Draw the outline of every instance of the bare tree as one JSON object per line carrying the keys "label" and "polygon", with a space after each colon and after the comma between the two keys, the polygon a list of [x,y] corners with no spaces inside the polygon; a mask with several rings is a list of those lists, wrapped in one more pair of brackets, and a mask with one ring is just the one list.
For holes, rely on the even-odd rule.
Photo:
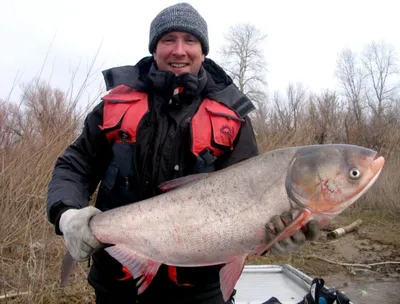
{"label": "bare tree", "polygon": [[1,103],[0,106],[0,150],[12,144],[16,143],[20,140],[23,135],[23,133],[18,123],[18,119],[21,118],[17,115],[18,113],[18,107],[14,104],[10,102],[5,103]]}
{"label": "bare tree", "polygon": [[387,107],[389,102],[393,100],[395,95],[400,87],[400,84],[395,79],[395,77],[399,76],[399,71],[396,52],[393,46],[384,42],[376,42],[374,41],[365,47],[363,56],[361,60],[366,71],[370,85],[371,85],[367,95],[369,105],[375,117],[381,119],[384,112]]}
{"label": "bare tree", "polygon": [[283,127],[288,132],[291,128],[291,120],[289,107],[288,105],[280,95],[278,91],[277,90],[274,94],[274,107],[275,111],[274,112],[275,116],[275,120],[279,126]]}
{"label": "bare tree", "polygon": [[321,94],[316,95],[312,95],[310,99],[310,104],[314,104],[316,112],[314,123],[315,127],[315,140],[320,144],[329,143],[342,142],[342,131],[343,129],[341,116],[342,118],[343,108],[336,94],[336,92],[328,90],[324,90]]}
{"label": "bare tree", "polygon": [[343,49],[338,58],[337,62],[337,66],[336,75],[338,78],[344,91],[344,93],[349,104],[350,111],[353,113],[355,122],[357,127],[361,127],[363,122],[363,118],[365,106],[364,102],[365,92],[365,85],[366,75],[363,71],[359,64],[355,53],[349,49]]}
{"label": "bare tree", "polygon": [[[66,93],[43,82],[36,81],[34,85],[24,86],[23,91],[22,99],[24,107],[21,113],[25,116],[21,120],[21,127],[24,131],[24,133],[29,132],[30,136],[36,135],[42,138],[46,138],[49,136],[55,136],[69,130],[75,133],[81,123],[81,118],[77,109],[77,99],[69,99],[66,94]],[[23,128],[22,123],[27,126]]]}
{"label": "bare tree", "polygon": [[400,88],[399,77],[399,71],[397,55],[394,47],[384,42],[377,42],[373,41],[365,47],[361,60],[367,76],[368,84],[366,97],[371,114],[367,124],[368,132],[366,132],[368,146],[377,149],[384,147],[385,139],[390,129],[390,120],[391,112],[395,110],[395,101]]}
{"label": "bare tree", "polygon": [[266,40],[266,35],[264,34],[252,24],[245,23],[231,26],[228,32],[225,36],[225,42],[220,51],[222,61],[221,65],[227,72],[238,86],[239,90],[246,94],[250,99],[260,106],[265,101],[266,97],[265,89],[266,85],[265,77],[266,69],[266,64],[262,49],[262,44]]}
{"label": "bare tree", "polygon": [[266,69],[266,64],[263,53],[262,46],[267,36],[264,34],[252,24],[245,23],[235,25],[230,27],[228,32],[225,36],[225,44],[220,48],[221,61],[220,65],[225,69],[234,82],[238,87],[240,91],[247,95],[248,98],[253,101],[256,107],[256,111],[250,115],[259,142],[262,141],[261,137],[267,127],[268,122],[267,95],[266,90],[267,84],[265,79]]}
{"label": "bare tree", "polygon": [[297,83],[295,86],[293,83],[289,83],[288,87],[287,88],[287,96],[288,100],[289,110],[291,113],[293,128],[296,129],[297,127],[300,114],[301,108],[307,96],[307,91],[301,83]]}
{"label": "bare tree", "polygon": [[307,97],[307,91],[301,83],[294,84],[290,82],[287,87],[286,92],[286,100],[281,98],[278,92],[275,92],[274,99],[274,105],[276,113],[279,118],[281,125],[287,130],[296,130],[298,125],[301,109]]}
{"label": "bare tree", "polygon": [[347,110],[345,114],[344,121],[345,135],[347,143],[356,143],[361,144],[365,142],[365,127],[368,111],[366,103],[366,94],[367,74],[356,53],[345,47],[338,56],[336,74],[341,84],[347,104]]}

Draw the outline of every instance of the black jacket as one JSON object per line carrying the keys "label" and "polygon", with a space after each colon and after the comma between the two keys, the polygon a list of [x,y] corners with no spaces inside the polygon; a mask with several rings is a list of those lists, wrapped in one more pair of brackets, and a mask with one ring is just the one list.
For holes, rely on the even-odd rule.
{"label": "black jacket", "polygon": [[[112,145],[108,142],[105,133],[109,130],[101,130],[104,103],[100,102],[87,117],[80,135],[57,160],[48,188],[47,209],[49,222],[55,224],[57,234],[61,234],[58,228],[58,221],[63,211],[69,208],[79,208],[86,207],[100,181],[96,202],[96,207],[103,211],[150,197],[159,194],[157,187],[162,182],[190,174],[218,170],[258,154],[257,146],[250,120],[247,115],[254,107],[248,98],[239,91],[230,78],[219,66],[209,59],[205,60],[198,76],[188,74],[177,77],[170,72],[158,71],[152,57],[145,57],[134,66],[126,66],[103,71],[108,90],[122,84],[148,93],[149,111],[139,123],[136,143],[121,143]],[[224,103],[245,120],[237,137],[234,151],[226,149],[224,155],[216,159],[206,153],[201,157],[196,157],[191,151],[190,120],[205,97]],[[93,255],[93,263],[89,276],[89,282],[99,291],[108,292],[130,283],[114,280],[123,276],[120,264],[109,256],[103,249]],[[220,266],[178,269],[178,281],[193,284],[198,287],[191,291],[197,294],[218,293],[219,288],[218,277]],[[158,276],[145,293],[161,294],[157,288],[164,289],[168,280],[164,269],[161,267]],[[170,103],[174,89],[178,85],[184,87],[182,94]],[[187,293],[188,287],[170,287],[169,293]]]}

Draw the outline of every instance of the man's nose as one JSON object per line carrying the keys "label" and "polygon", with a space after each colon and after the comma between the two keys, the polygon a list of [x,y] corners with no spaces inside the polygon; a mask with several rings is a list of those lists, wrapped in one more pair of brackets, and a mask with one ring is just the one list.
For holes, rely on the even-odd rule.
{"label": "man's nose", "polygon": [[179,39],[178,39],[174,45],[173,54],[177,56],[184,56],[186,53],[185,48],[185,44],[183,40]]}

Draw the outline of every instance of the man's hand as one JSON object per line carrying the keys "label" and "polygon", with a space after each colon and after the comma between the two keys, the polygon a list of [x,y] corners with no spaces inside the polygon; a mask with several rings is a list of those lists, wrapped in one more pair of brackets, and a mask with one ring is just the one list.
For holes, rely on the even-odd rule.
{"label": "man's hand", "polygon": [[[320,231],[317,221],[309,221],[306,226],[295,233],[292,236],[282,240],[274,244],[269,251],[270,251],[272,255],[282,255],[289,254],[294,252],[298,252],[304,244],[308,241],[316,240],[318,238]],[[283,231],[293,220],[291,213],[286,212],[278,216],[274,216],[271,220],[266,227],[268,236],[271,240],[277,235]]]}
{"label": "man's hand", "polygon": [[97,240],[90,230],[89,225],[89,220],[95,215],[102,212],[100,210],[91,206],[80,209],[69,209],[62,214],[59,223],[59,227],[64,237],[68,251],[76,261],[80,261],[87,260],[93,252],[103,247],[103,244]]}

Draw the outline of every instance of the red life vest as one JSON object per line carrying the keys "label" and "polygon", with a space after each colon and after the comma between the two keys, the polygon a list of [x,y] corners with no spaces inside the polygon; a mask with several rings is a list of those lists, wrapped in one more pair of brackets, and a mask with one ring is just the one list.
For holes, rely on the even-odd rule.
{"label": "red life vest", "polygon": [[[239,131],[243,120],[232,110],[225,105],[216,101],[205,98],[191,121],[192,127],[192,153],[198,157],[206,148],[212,151],[215,157],[221,156],[223,151],[213,146],[212,141],[219,145],[233,149],[233,145],[236,137]],[[124,85],[119,85],[110,91],[110,93],[104,96],[103,125],[99,126],[102,130],[113,129],[106,134],[108,141],[113,143],[122,141],[118,131],[123,130],[128,133],[127,139],[123,139],[127,142],[136,142],[137,128],[142,118],[149,110],[147,93],[141,92]]]}

